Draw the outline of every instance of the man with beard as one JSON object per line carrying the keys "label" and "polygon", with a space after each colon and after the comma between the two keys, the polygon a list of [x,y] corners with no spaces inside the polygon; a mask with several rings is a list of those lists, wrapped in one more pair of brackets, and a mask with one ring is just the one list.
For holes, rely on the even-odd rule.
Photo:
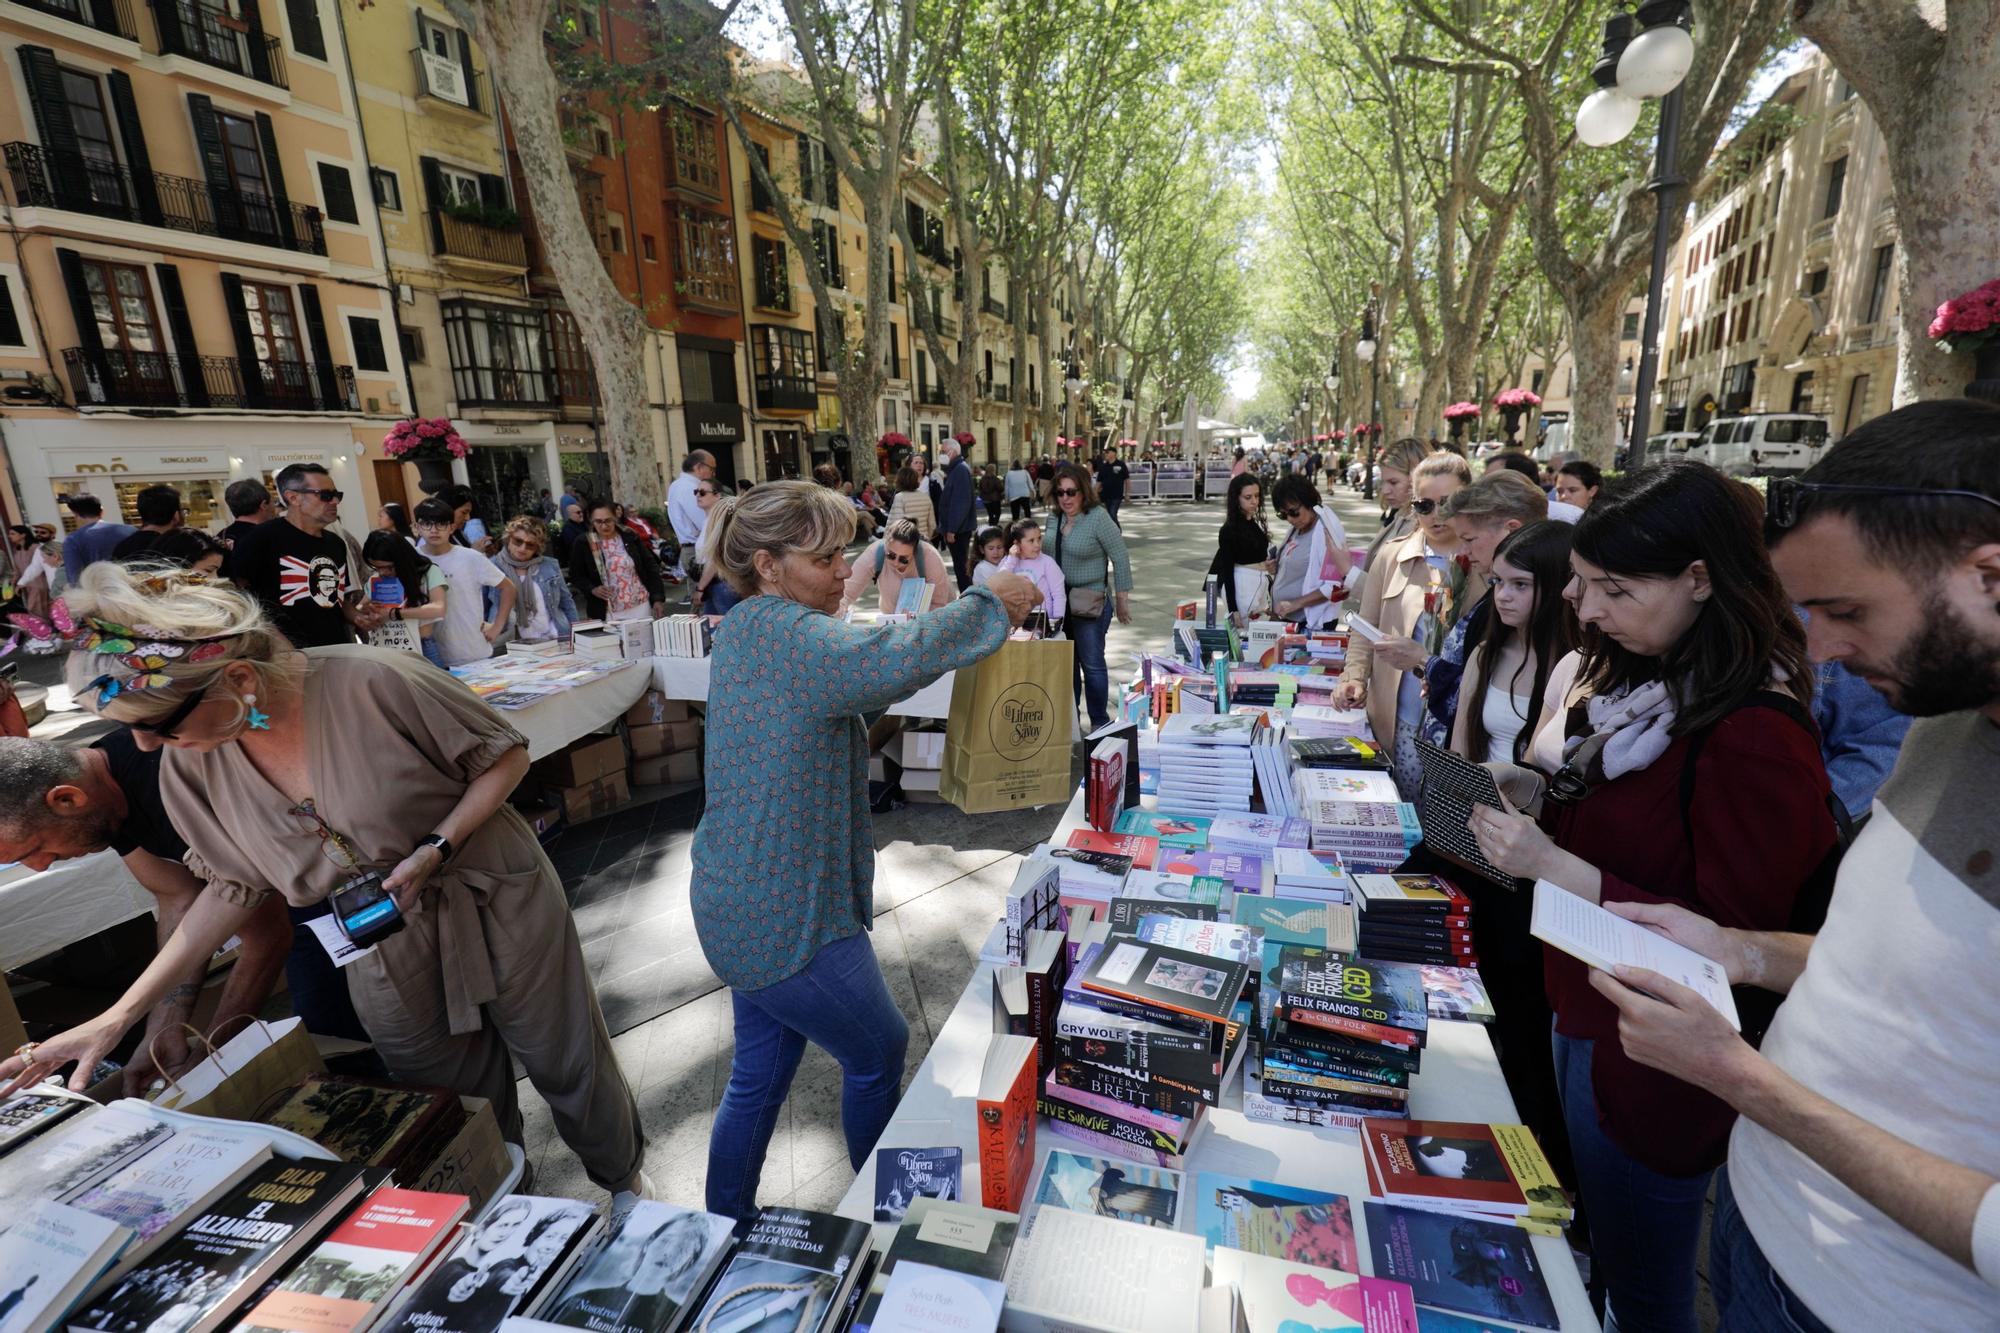
{"label": "man with beard", "polygon": [[1592,984],[1620,1008],[1620,1037],[1629,1056],[1724,1097],[1741,1113],[1717,1185],[1708,1274],[1723,1330],[1991,1327],[2000,1274],[2000,908],[2000,407],[1969,401],[1932,401],[1903,408],[1857,428],[1800,478],[1772,481],[1766,509],[1774,564],[1792,598],[1810,611],[1809,643],[1815,659],[1840,662],[1916,720],[1867,827],[1845,854],[1824,925],[1817,936],[1732,930],[1673,906],[1621,903],[1606,906],[1724,965],[1731,981],[1788,994],[1758,1051],[1692,992],[1643,969],[1591,973]]}

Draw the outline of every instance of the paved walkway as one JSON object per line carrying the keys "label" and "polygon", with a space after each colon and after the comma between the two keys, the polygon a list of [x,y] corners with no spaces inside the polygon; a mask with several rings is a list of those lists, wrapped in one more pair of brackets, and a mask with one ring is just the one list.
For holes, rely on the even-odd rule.
{"label": "paved walkway", "polygon": [[[648,1141],[647,1168],[663,1198],[696,1207],[702,1204],[709,1130],[727,1078],[733,1043],[729,995],[707,968],[694,936],[687,901],[692,800],[668,801],[601,821],[551,849],[573,893],[574,910],[621,1061],[637,1090]],[[875,948],[892,992],[911,1029],[908,1069],[914,1072],[962,991],[1022,855],[1053,828],[1057,809],[970,818],[947,806],[918,805],[878,818]],[[1113,626],[1106,654],[1115,680],[1127,676],[1139,647],[1163,642],[1176,602],[1199,594],[1221,516],[1220,500],[1129,504],[1120,514],[1137,570],[1132,626]],[[840,1074],[830,1057],[810,1046],[773,1138],[758,1201],[831,1210],[852,1179],[838,1122]],[[524,1082],[522,1094],[536,1193],[589,1198],[595,1194],[575,1156],[555,1137],[545,1106]],[[1343,487],[1333,500],[1357,545],[1374,532],[1378,513]]]}

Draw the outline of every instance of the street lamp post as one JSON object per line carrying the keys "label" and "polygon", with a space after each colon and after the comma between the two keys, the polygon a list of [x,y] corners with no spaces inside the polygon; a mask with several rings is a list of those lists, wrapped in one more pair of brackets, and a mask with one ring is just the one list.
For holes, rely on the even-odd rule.
{"label": "street lamp post", "polygon": [[1363,465],[1363,498],[1371,500],[1375,498],[1375,481],[1373,425],[1380,420],[1379,379],[1376,359],[1378,348],[1376,320],[1380,283],[1370,283],[1370,300],[1364,310],[1361,336],[1356,349],[1357,357],[1368,364],[1370,376],[1370,421],[1369,442],[1362,451]]}
{"label": "street lamp post", "polygon": [[1635,455],[1644,447],[1658,367],[1658,348],[1664,310],[1663,283],[1669,257],[1671,223],[1678,209],[1684,206],[1687,181],[1677,171],[1684,80],[1695,56],[1687,0],[1643,0],[1633,15],[1618,15],[1606,21],[1602,55],[1591,71],[1598,88],[1580,107],[1576,119],[1579,140],[1592,147],[1603,147],[1622,141],[1636,125],[1640,99],[1661,98],[1654,175],[1647,188],[1656,196],[1656,219],[1641,350],[1628,438]]}

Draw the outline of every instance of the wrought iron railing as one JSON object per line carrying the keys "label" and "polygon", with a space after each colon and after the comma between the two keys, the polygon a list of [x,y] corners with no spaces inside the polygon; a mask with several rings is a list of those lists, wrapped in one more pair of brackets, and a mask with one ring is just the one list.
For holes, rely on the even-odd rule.
{"label": "wrought iron railing", "polygon": [[996,382],[990,375],[981,375],[978,382],[978,391],[981,398],[997,402],[1012,402],[1013,386],[1005,382]]}
{"label": "wrought iron railing", "polygon": [[267,196],[220,188],[203,181],[162,173],[136,173],[124,166],[80,153],[55,152],[36,144],[17,141],[0,146],[13,203],[17,207],[50,207],[231,240],[278,247],[303,253],[326,255],[322,214],[316,207],[278,202]]}
{"label": "wrought iron railing", "polygon": [[15,0],[24,7],[79,23],[105,33],[136,41],[137,35],[128,0]]}
{"label": "wrought iron railing", "polygon": [[352,367],[296,361],[253,361],[246,364],[240,358],[178,355],[157,352],[71,347],[62,352],[75,403],[82,406],[211,407],[327,412],[358,410],[358,399]]}
{"label": "wrought iron railing", "polygon": [[277,36],[264,33],[226,8],[200,0],[152,0],[163,54],[179,55],[280,87],[289,88],[282,44]]}
{"label": "wrought iron railing", "polygon": [[917,402],[926,405],[949,405],[950,400],[948,390],[941,384],[920,383],[917,387]]}

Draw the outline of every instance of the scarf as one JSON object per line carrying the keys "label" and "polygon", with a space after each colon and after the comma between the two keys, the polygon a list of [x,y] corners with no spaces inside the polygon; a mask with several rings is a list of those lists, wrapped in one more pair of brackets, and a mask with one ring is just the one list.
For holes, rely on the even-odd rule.
{"label": "scarf", "polygon": [[531,576],[545,557],[537,554],[524,564],[517,563],[504,546],[497,562],[503,573],[514,583],[517,594],[511,615],[512,630],[516,638],[523,636],[532,622],[533,614],[540,604],[539,591]]}
{"label": "scarf", "polygon": [[1607,695],[1590,697],[1584,704],[1590,734],[1568,738],[1564,747],[1566,766],[1576,765],[1592,785],[1645,769],[1665,752],[1671,743],[1677,704],[1664,681],[1654,681]]}
{"label": "scarf", "polygon": [[1328,598],[1327,602],[1305,609],[1300,618],[1309,630],[1321,629],[1332,624],[1339,609],[1339,604],[1347,595],[1342,576],[1334,564],[1334,556],[1344,538],[1338,520],[1326,505],[1315,508],[1316,522],[1306,535],[1308,543],[1304,591],[1319,590]]}

